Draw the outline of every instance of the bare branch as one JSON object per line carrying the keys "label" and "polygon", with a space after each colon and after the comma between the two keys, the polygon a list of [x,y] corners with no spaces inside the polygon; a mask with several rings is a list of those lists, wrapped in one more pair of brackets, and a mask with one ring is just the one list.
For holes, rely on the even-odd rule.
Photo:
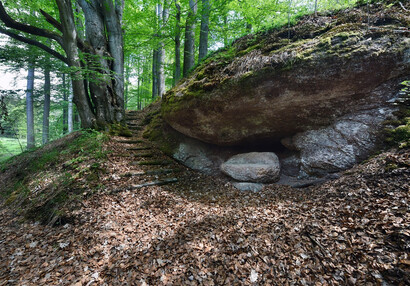
{"label": "bare branch", "polygon": [[22,36],[7,30],[1,27],[0,28],[0,33],[4,34],[21,42],[35,46],[45,51],[51,55],[67,64],[68,64],[68,59],[64,56],[45,45],[39,42]]}
{"label": "bare branch", "polygon": [[62,46],[63,46],[63,41],[61,36],[53,32],[30,25],[24,24],[16,21],[9,16],[6,11],[3,5],[2,1],[0,1],[0,20],[4,22],[7,27],[15,29],[24,32],[34,35],[44,37],[55,40],[56,41]]}

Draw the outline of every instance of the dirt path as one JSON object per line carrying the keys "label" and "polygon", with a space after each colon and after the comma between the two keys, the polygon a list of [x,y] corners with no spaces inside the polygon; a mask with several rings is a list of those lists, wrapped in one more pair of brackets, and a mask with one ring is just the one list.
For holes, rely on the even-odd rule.
{"label": "dirt path", "polygon": [[109,144],[113,152],[109,155],[107,176],[101,179],[103,190],[84,201],[82,207],[71,212],[71,219],[64,226],[50,227],[34,223],[19,223],[19,218],[4,209],[0,214],[0,285],[292,285],[361,285],[368,284],[403,285],[410,284],[409,151],[385,153],[351,170],[339,179],[320,186],[303,189],[269,185],[261,193],[239,192],[220,178],[208,177],[187,169],[165,156],[141,138],[138,114],[131,114],[130,123],[134,123],[135,137],[124,143],[124,138],[113,138]]}

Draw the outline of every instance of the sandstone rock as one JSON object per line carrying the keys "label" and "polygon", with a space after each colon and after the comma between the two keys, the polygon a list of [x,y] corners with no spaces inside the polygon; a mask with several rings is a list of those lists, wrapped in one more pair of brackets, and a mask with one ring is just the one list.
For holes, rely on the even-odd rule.
{"label": "sandstone rock", "polygon": [[[382,29],[373,32],[360,23],[348,23],[339,25],[335,19],[335,23],[329,23],[330,30],[310,39],[293,40],[287,44],[271,35],[255,40],[268,46],[276,44],[279,48],[266,51],[262,48],[246,53],[240,53],[227,64],[209,60],[209,64],[200,66],[196,71],[165,96],[163,102],[163,117],[173,128],[186,135],[213,144],[231,146],[241,145],[246,146],[249,142],[262,141],[277,142],[298,133],[331,125],[341,117],[363,111],[388,106],[387,101],[393,98],[400,87],[399,83],[410,73],[410,38]],[[240,40],[233,48],[243,52]],[[351,164],[347,162],[340,162],[340,166]]]}
{"label": "sandstone rock", "polygon": [[240,182],[236,182],[232,185],[237,189],[241,191],[247,191],[258,192],[262,190],[264,185],[259,183],[252,183]]}
{"label": "sandstone rock", "polygon": [[221,171],[225,174],[239,181],[246,182],[267,183],[276,182],[279,178],[280,170],[280,166],[278,157],[274,153],[268,152],[250,152],[252,153],[239,154],[232,157],[227,161],[221,165]]}

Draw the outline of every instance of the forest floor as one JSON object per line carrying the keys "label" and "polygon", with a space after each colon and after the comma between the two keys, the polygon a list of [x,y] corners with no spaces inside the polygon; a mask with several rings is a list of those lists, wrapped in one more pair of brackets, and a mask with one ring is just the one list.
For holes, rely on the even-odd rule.
{"label": "forest floor", "polygon": [[[338,179],[316,186],[300,189],[271,184],[258,193],[237,191],[225,178],[210,177],[190,170],[171,160],[139,137],[124,143],[124,138],[112,137],[105,145],[111,152],[105,166],[106,172],[99,180],[102,187],[99,191],[83,200],[79,206],[68,211],[68,215],[60,226],[49,226],[24,220],[8,207],[2,206],[0,212],[0,285],[410,285],[410,233],[409,150],[394,150],[380,154],[346,172]],[[164,182],[164,185],[142,186],[153,182]]]}

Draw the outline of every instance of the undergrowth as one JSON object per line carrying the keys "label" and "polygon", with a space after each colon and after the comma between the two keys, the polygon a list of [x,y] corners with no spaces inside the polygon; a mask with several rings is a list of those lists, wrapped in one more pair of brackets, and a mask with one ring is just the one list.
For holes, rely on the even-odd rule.
{"label": "undergrowth", "polygon": [[90,130],[80,132],[76,132],[37,149],[25,152],[4,162],[0,166],[0,180],[7,183],[0,187],[0,198],[8,205],[26,218],[38,221],[44,224],[56,225],[64,220],[64,209],[68,206],[77,202],[94,191],[98,187],[99,175],[105,171],[103,166],[108,154],[103,145],[109,138],[106,134]]}

